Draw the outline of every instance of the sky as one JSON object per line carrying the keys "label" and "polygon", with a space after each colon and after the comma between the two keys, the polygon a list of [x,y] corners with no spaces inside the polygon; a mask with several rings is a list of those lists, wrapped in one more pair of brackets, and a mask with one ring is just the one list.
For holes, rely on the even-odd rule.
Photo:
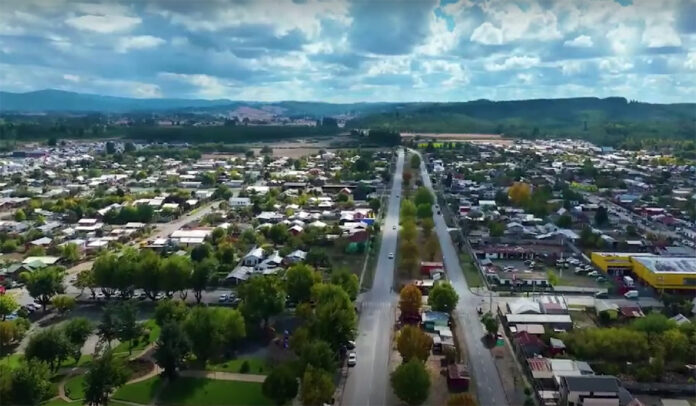
{"label": "sky", "polygon": [[52,88],[79,92],[142,98],[196,98],[258,101],[305,100],[334,102],[498,100],[592,96],[601,97],[618,96],[649,102],[696,102],[696,0],[370,0],[351,1],[337,0],[155,0],[84,2],[61,0],[4,0],[0,2],[0,90],[20,92]]}

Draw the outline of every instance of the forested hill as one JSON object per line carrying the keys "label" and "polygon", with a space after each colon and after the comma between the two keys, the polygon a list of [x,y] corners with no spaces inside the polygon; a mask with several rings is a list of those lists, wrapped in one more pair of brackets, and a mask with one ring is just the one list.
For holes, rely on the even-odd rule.
{"label": "forested hill", "polygon": [[486,100],[457,103],[435,103],[400,106],[392,112],[362,116],[349,124],[355,128],[370,128],[383,127],[405,132],[443,132],[497,133],[513,137],[567,137],[582,138],[602,144],[616,145],[629,139],[670,138],[687,140],[696,137],[696,103],[680,104],[656,104],[629,102],[623,98],[571,98],[567,99],[545,99],[495,102]]}

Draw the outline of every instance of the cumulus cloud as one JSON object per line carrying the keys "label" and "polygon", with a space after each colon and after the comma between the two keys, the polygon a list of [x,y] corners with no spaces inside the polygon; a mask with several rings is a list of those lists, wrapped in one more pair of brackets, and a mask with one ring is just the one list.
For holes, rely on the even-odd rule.
{"label": "cumulus cloud", "polygon": [[586,35],[580,35],[571,40],[566,40],[563,45],[566,47],[577,47],[588,48],[593,46],[593,42],[591,37]]}
{"label": "cumulus cloud", "polygon": [[117,52],[122,53],[126,53],[131,50],[138,50],[158,47],[166,42],[164,39],[157,37],[149,35],[143,35],[141,36],[132,36],[119,38],[118,42],[115,48]]}
{"label": "cumulus cloud", "polygon": [[20,92],[50,87],[76,91],[138,97],[187,97],[264,99],[317,99],[339,101],[387,100],[459,100],[486,97],[496,99],[585,95],[618,95],[648,101],[692,101],[696,90],[696,22],[692,0],[633,0],[629,2],[585,0],[461,1],[373,2],[346,0],[282,0],[234,1],[109,0],[91,1],[0,0],[0,89]]}

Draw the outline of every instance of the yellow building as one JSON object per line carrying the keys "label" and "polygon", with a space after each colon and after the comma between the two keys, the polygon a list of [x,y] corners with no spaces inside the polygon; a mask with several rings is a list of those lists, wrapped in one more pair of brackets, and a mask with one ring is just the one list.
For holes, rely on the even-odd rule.
{"label": "yellow building", "polygon": [[696,290],[696,257],[675,257],[661,256],[644,253],[616,253],[594,252],[590,255],[592,262],[605,273],[612,274],[619,272],[629,273],[655,289],[666,290]]}

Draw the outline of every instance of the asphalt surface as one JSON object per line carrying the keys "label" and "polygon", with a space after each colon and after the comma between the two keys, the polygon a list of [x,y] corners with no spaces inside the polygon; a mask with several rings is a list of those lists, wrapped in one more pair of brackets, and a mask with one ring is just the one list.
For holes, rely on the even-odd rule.
{"label": "asphalt surface", "polygon": [[380,406],[386,404],[387,395],[391,387],[389,380],[389,355],[391,351],[391,333],[393,329],[396,296],[392,291],[393,283],[394,259],[389,259],[389,254],[396,252],[404,154],[399,151],[384,223],[382,227],[382,237],[375,275],[371,290],[365,293],[362,300],[356,345],[357,365],[350,369],[341,401],[343,406]]}
{"label": "asphalt surface", "polygon": [[[479,406],[497,406],[508,405],[504,389],[490,350],[484,346],[482,339],[485,333],[476,310],[481,303],[481,297],[473,294],[469,289],[460,266],[458,255],[442,215],[438,215],[437,210],[433,217],[436,231],[441,247],[444,263],[448,278],[459,295],[459,301],[453,316],[464,334],[467,350],[467,357],[475,386]],[[423,159],[421,165],[421,173],[424,185],[435,194]]]}

